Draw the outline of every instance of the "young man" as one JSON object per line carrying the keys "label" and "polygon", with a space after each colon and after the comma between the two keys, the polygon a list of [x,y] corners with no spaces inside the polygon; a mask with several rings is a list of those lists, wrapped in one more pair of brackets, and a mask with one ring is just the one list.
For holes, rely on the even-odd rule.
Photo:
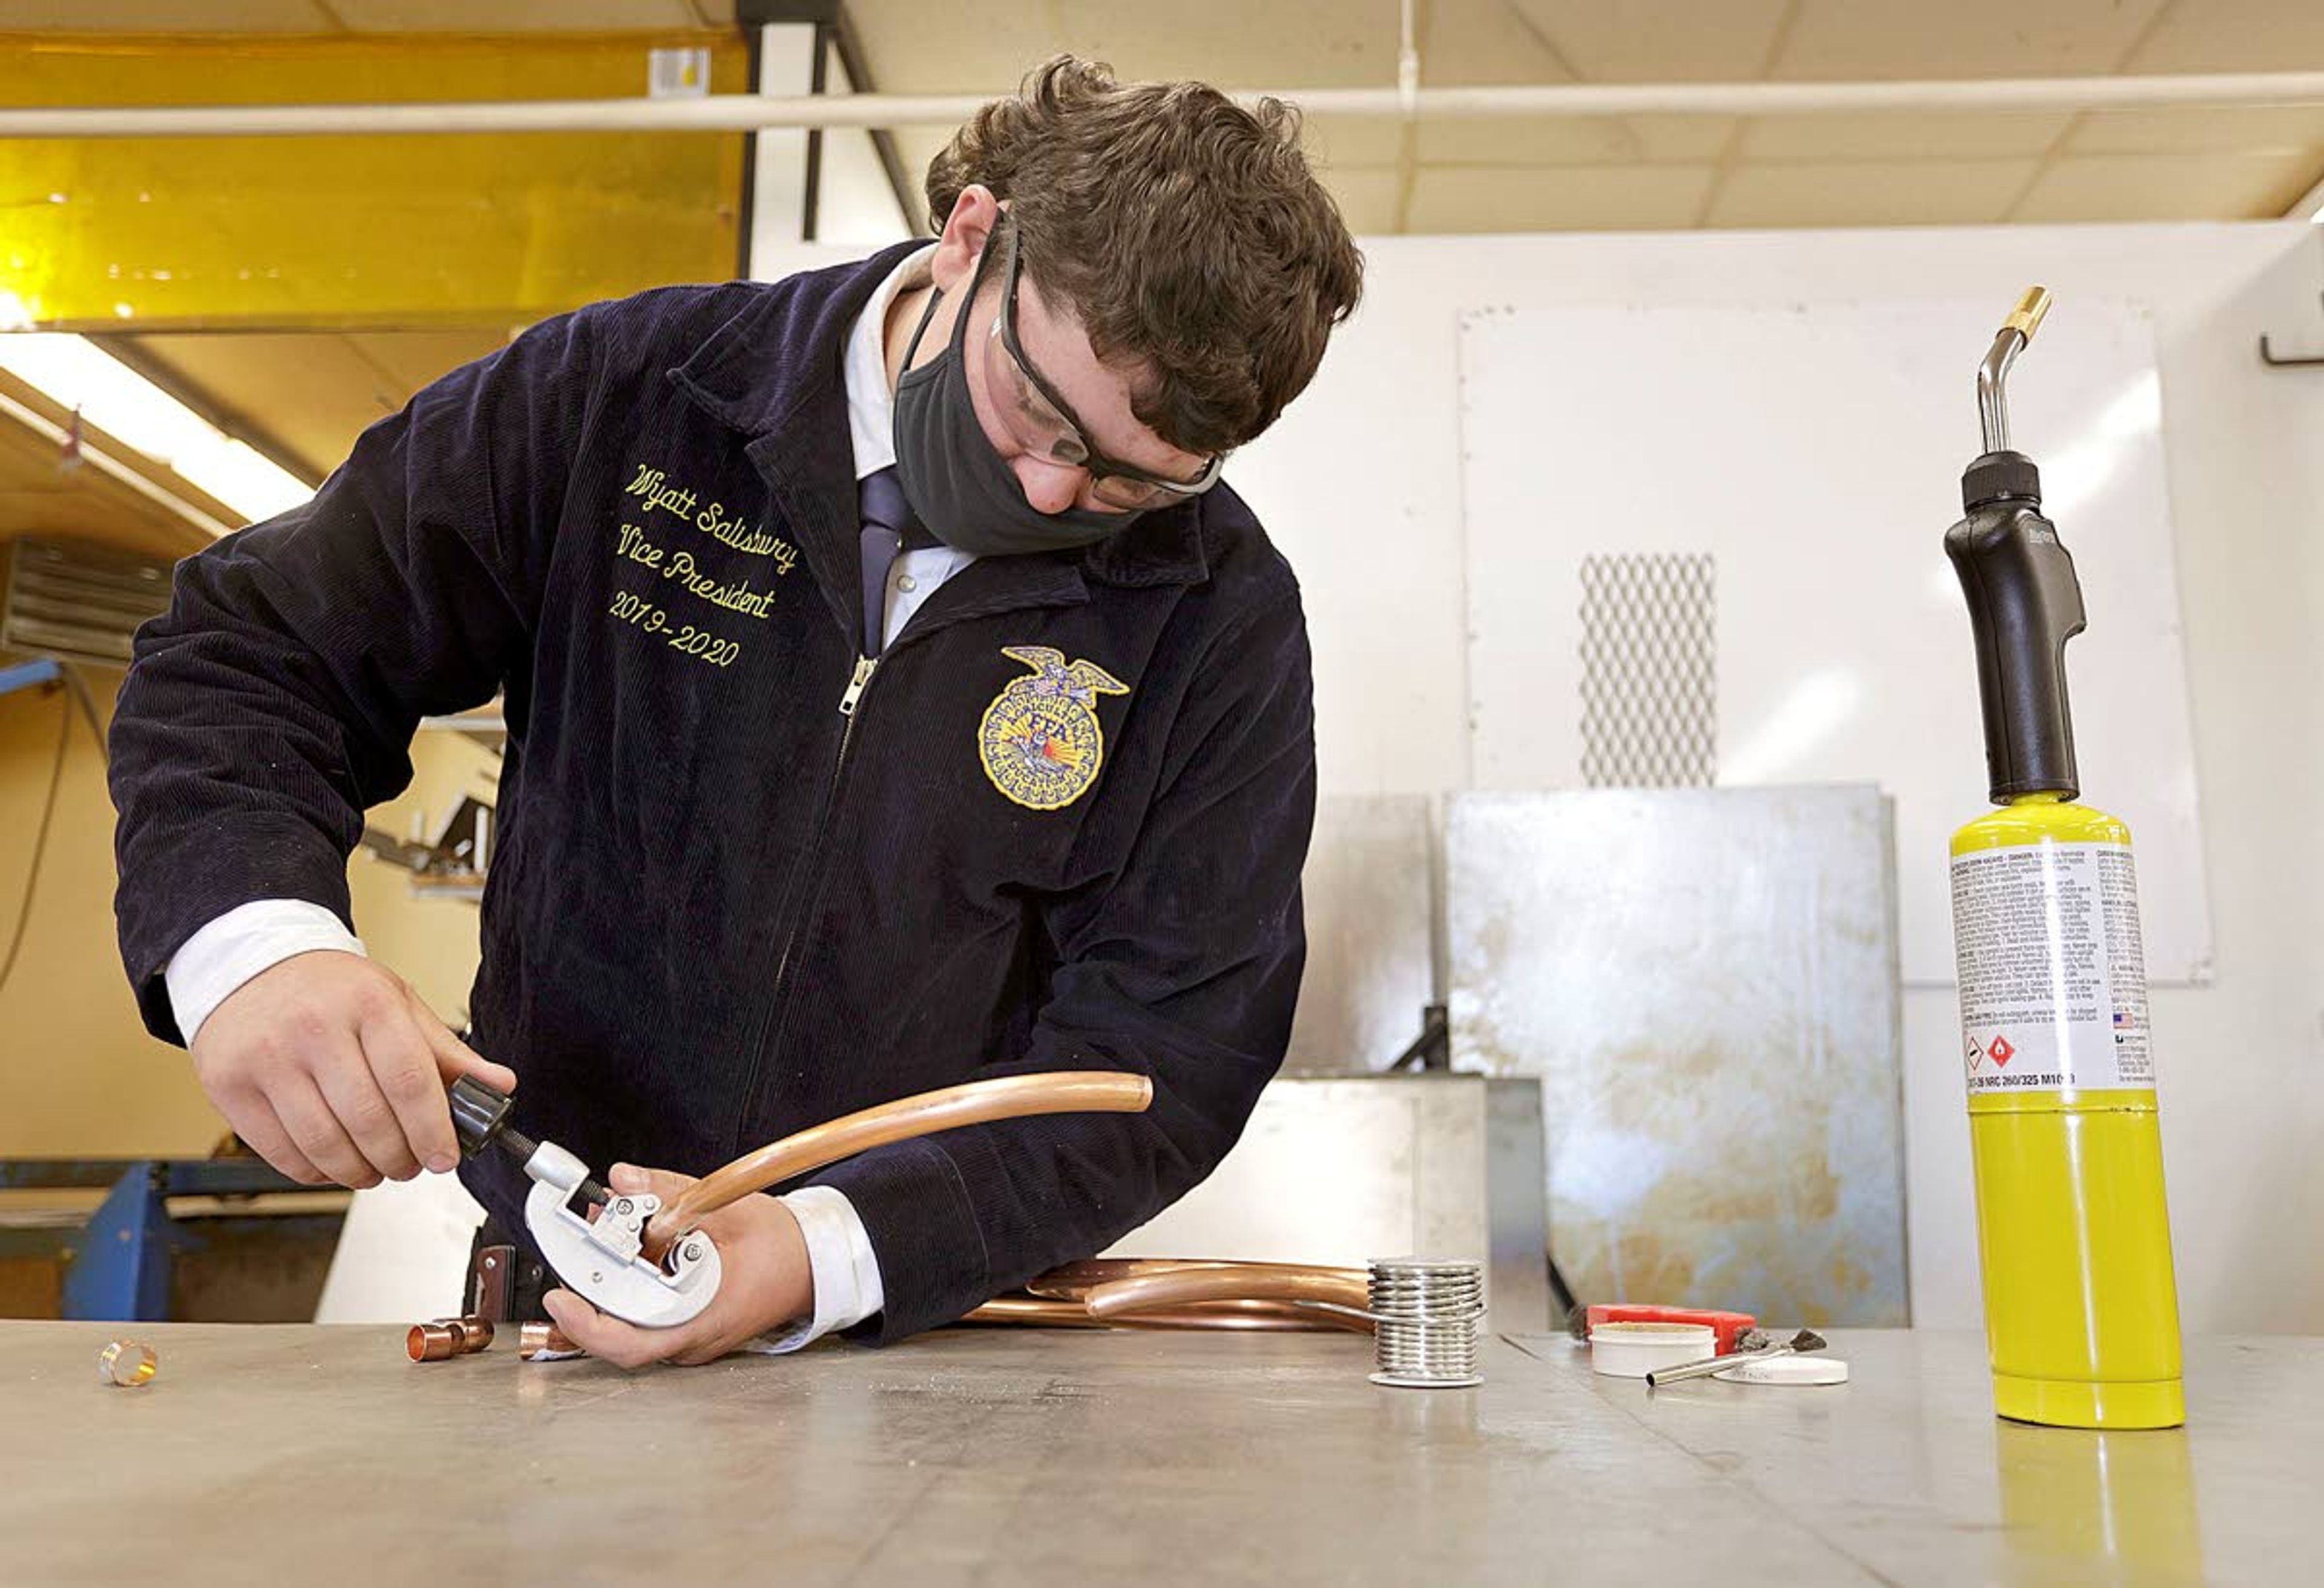
{"label": "young man", "polygon": [[[1116,1067],[1153,1078],[1150,1112],[1006,1122],[872,1151],[715,1218],[726,1277],[714,1305],[685,1328],[637,1331],[558,1291],[548,1309],[582,1344],[617,1362],[705,1361],[757,1339],[781,1349],[839,1327],[887,1342],[948,1320],[1045,1269],[1098,1251],[1186,1191],[1224,1156],[1285,1049],[1304,949],[1298,892],[1314,787],[1308,658],[1296,580],[1219,469],[1302,389],[1359,292],[1360,260],[1279,105],[1250,115],[1201,84],[1118,86],[1105,69],[1061,58],[966,125],[928,172],[935,241],[778,283],[661,290],[546,322],[372,428],[313,501],[182,564],[171,612],[143,631],[113,727],[124,956],[152,1030],[189,1043],[201,1084],[245,1140],[298,1179],[363,1186],[455,1161],[443,1085],[462,1072],[512,1087],[527,1128],[598,1164],[626,1158],[696,1174],[804,1125],[912,1092],[1013,1071]],[[353,938],[345,868],[365,808],[404,788],[416,722],[500,690],[510,729],[467,1047]],[[521,1175],[491,1160],[462,1169],[494,1225],[521,1238]],[[616,1189],[670,1188],[676,1178],[622,1166]]]}

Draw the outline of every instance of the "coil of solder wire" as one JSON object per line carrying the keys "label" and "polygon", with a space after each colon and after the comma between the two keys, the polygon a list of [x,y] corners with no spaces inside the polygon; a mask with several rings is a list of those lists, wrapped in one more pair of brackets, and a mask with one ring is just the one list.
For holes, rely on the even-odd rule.
{"label": "coil of solder wire", "polygon": [[1375,1370],[1370,1377],[1374,1383],[1398,1388],[1461,1388],[1482,1382],[1478,1369],[1478,1326],[1484,1311],[1484,1286],[1480,1262],[1397,1259],[1372,1260],[1369,1273],[1369,1312],[1375,1325]]}

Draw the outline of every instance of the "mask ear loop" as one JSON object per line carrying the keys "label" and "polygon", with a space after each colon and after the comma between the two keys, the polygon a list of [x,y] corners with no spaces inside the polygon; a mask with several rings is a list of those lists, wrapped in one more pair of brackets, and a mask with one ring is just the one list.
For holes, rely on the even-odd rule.
{"label": "mask ear loop", "polygon": [[[964,346],[966,315],[979,291],[993,250],[991,238],[989,233],[986,245],[980,252],[969,291],[953,337],[955,352]],[[910,374],[913,358],[944,293],[941,287],[932,287],[930,299],[908,346],[899,380]]]}

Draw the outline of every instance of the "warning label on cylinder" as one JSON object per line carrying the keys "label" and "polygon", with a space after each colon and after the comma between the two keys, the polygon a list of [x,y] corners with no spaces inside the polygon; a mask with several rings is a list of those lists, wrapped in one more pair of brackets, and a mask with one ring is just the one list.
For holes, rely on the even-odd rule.
{"label": "warning label on cylinder", "polygon": [[2153,1087],[2153,1082],[2134,858],[2126,847],[2106,844],[2062,844],[1979,851],[1954,858],[1951,873],[1967,1079],[1969,1092]]}

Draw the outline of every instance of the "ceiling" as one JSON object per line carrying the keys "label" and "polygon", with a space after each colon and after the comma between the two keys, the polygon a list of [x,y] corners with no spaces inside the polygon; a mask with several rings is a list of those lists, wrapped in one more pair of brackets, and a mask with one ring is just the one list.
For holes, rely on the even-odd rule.
{"label": "ceiling", "polygon": [[[2276,217],[2324,181],[2324,106],[2109,113],[1422,121],[1311,119],[1309,145],[1358,233],[1864,226]],[[1429,85],[1706,80],[1877,79],[2324,69],[2324,5],[2313,0],[1415,0],[1422,80]],[[1196,76],[1240,88],[1393,85],[1399,42],[1397,0],[997,0],[973,6],[924,0],[853,0],[845,6],[873,87],[885,93],[1006,91],[1032,62],[1064,49],[1110,60],[1127,77]],[[498,346],[511,327],[464,330],[110,337],[108,344],[226,427],[312,480],[344,457],[357,432],[441,372]],[[11,32],[331,34],[722,28],[733,25],[734,0],[10,0],[2,26]],[[53,446],[0,419],[0,538],[30,530],[89,533],[170,553],[184,549],[184,524],[86,467],[60,472]],[[916,178],[945,134],[916,127],[897,134],[905,166]]]}
{"label": "ceiling", "polygon": [[328,333],[183,334],[106,337],[103,344],[204,412],[212,422],[250,442],[294,473],[317,483],[346,456],[355,437],[370,423],[398,411],[413,392],[440,374],[493,351],[507,338],[501,330],[465,330]]}
{"label": "ceiling", "polygon": [[[1412,134],[1389,119],[1311,121],[1310,142],[1358,233],[1866,226],[2277,217],[2324,178],[2324,106],[2074,114],[1641,117],[1425,122]],[[2311,0],[1416,0],[1416,38],[1424,85],[1933,78],[2324,69],[2324,5]],[[872,84],[890,93],[998,88],[1060,47],[1110,60],[1127,76],[1206,78],[1246,88],[1394,84],[1399,12],[1395,0],[1061,0],[1047,5],[949,7],[912,0],[851,0]],[[940,131],[913,128],[898,134],[916,171],[942,143]]]}
{"label": "ceiling", "polygon": [[[1359,233],[1922,224],[2249,217],[2280,214],[2324,178],[2324,106],[2056,114],[1650,117],[1425,122],[1410,132],[1389,119],[1314,121],[1310,143]],[[1876,79],[2324,69],[2324,6],[2314,0],[1415,0],[1416,33],[1424,84]],[[1392,85],[1397,78],[1398,0],[844,0],[874,87],[888,93],[1003,91],[1044,56],[1066,49],[1110,60],[1127,76],[1198,77],[1242,88]],[[733,26],[735,0],[8,0],[7,31],[329,34],[664,29]],[[915,171],[943,140],[936,129],[905,129],[899,138]]]}

